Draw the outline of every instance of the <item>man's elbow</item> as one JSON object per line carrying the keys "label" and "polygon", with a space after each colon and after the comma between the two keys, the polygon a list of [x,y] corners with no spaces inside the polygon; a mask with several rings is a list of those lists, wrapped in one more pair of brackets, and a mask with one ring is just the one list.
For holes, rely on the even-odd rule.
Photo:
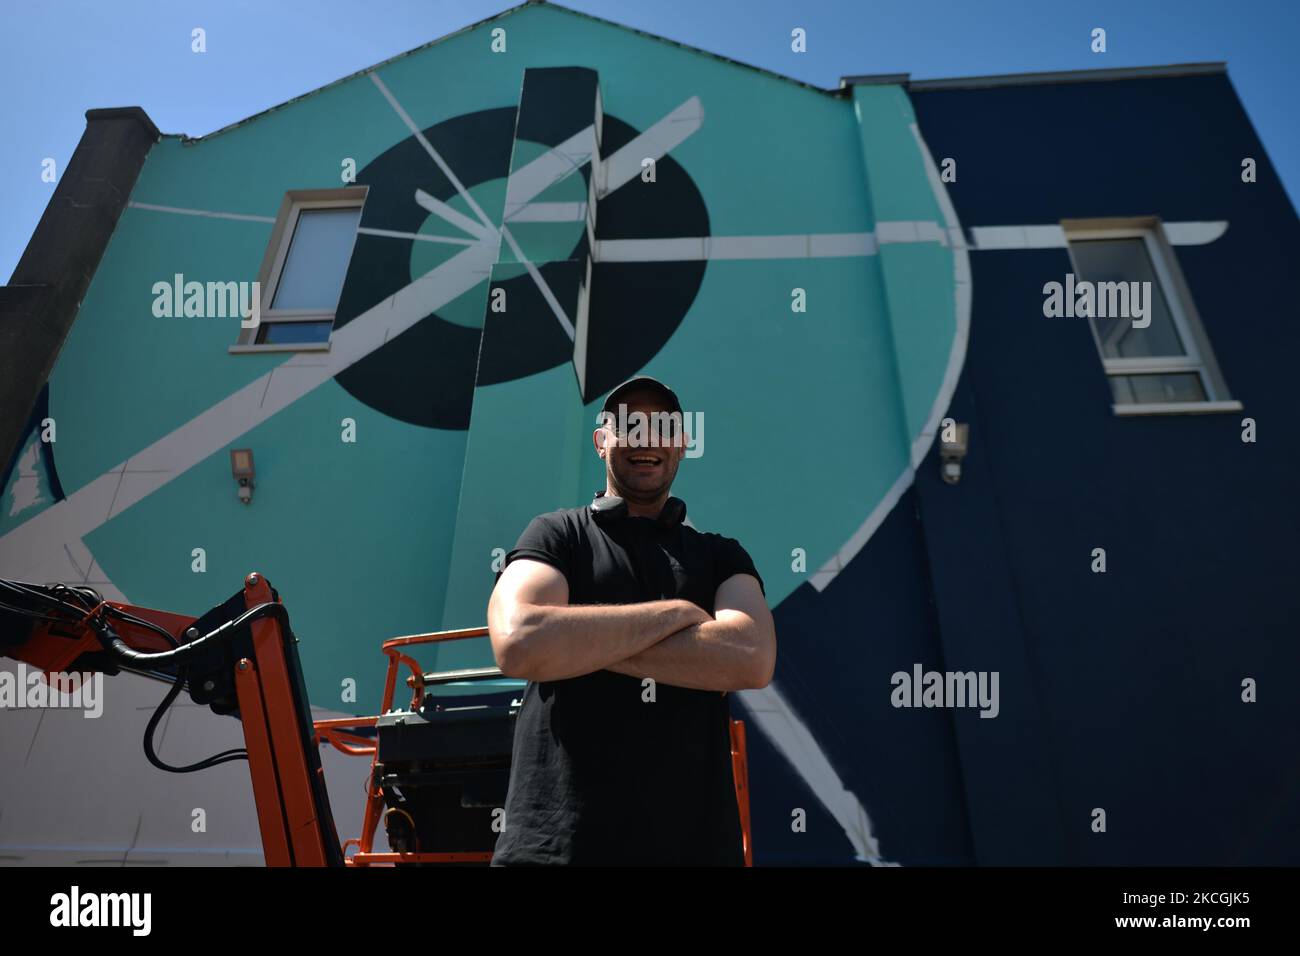
{"label": "man's elbow", "polygon": [[504,676],[517,678],[530,679],[530,643],[528,639],[535,626],[529,618],[527,605],[516,605],[489,623],[490,640],[496,664]]}
{"label": "man's elbow", "polygon": [[504,676],[535,681],[550,679],[549,673],[544,671],[544,662],[539,658],[537,637],[544,622],[544,609],[541,605],[517,604],[508,611],[495,626],[490,626],[491,641],[497,666]]}
{"label": "man's elbow", "polygon": [[756,690],[765,688],[769,685],[774,675],[774,667],[760,665],[751,674],[744,689],[751,689]]}
{"label": "man's elbow", "polygon": [[774,675],[776,659],[775,640],[772,639],[757,650],[753,657],[748,680],[748,689],[762,689],[769,685]]}
{"label": "man's elbow", "polygon": [[526,669],[524,648],[517,644],[506,641],[493,640],[493,648],[496,665],[505,677],[529,679]]}

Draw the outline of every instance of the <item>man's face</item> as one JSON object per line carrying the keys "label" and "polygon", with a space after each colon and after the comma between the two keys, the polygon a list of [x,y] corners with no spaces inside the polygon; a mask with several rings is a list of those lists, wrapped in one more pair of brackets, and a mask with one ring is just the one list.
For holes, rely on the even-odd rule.
{"label": "man's face", "polygon": [[626,405],[626,430],[620,418],[623,410],[617,407],[611,410],[614,420],[596,431],[594,436],[597,449],[604,459],[609,483],[615,494],[631,501],[652,502],[668,493],[686,449],[680,415],[674,415],[670,405],[654,390],[635,390],[620,398],[620,404]]}

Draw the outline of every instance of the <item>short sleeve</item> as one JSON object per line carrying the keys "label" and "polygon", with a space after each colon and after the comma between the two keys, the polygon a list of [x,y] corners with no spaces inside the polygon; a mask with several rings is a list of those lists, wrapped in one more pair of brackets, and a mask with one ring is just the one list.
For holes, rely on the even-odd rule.
{"label": "short sleeve", "polygon": [[719,585],[732,576],[739,573],[749,574],[757,580],[761,591],[766,596],[765,587],[752,559],[748,553],[736,539],[720,536],[714,536],[714,561],[716,580]]}
{"label": "short sleeve", "polygon": [[574,586],[573,565],[573,549],[567,525],[559,511],[537,516],[531,521],[520,536],[515,547],[505,557],[503,568],[515,560],[523,558],[539,561],[553,566],[563,574],[568,582],[571,590]]}

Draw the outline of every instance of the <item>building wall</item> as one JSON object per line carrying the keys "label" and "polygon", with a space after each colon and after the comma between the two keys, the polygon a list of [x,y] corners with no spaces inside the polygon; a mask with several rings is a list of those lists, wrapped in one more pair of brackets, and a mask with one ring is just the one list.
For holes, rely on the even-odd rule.
{"label": "building wall", "polygon": [[[1065,248],[971,252],[975,294],[969,353],[949,414],[971,424],[971,451],[959,486],[944,486],[934,465],[920,471],[917,488],[934,579],[945,658],[962,667],[1002,667],[1003,714],[995,721],[956,720],[977,852],[980,861],[1181,865],[1294,863],[1300,853],[1297,788],[1286,728],[1297,727],[1297,698],[1277,682],[1299,663],[1292,635],[1300,610],[1295,583],[1300,564],[1287,539],[1300,522],[1300,507],[1289,490],[1294,452],[1274,429],[1287,418],[1289,377],[1285,359],[1300,337],[1288,284],[1300,242],[1297,218],[1226,74],[1078,84],[918,92],[911,97],[934,155],[957,157],[959,175],[948,191],[966,227],[1058,223],[1067,218],[1158,216],[1166,222],[1227,222],[1226,232],[1210,243],[1173,247],[1231,393],[1244,407],[1232,414],[1123,418],[1112,415],[1110,392],[1085,319],[1044,319],[1042,286],[1072,270]],[[1258,160],[1258,182],[1241,181],[1242,158]],[[1258,703],[1241,702],[1244,678],[1259,681]],[[1107,572],[1092,573],[1092,550],[1106,548]],[[1241,441],[1246,416],[1261,429],[1255,444]],[[1092,832],[1092,811],[1107,810],[1107,833]]]}
{"label": "building wall", "polygon": [[[900,277],[930,276],[940,290],[953,276],[945,255],[875,257],[873,204],[914,221],[928,216],[935,202],[901,88],[850,100],[553,7],[529,6],[194,142],[166,136],[151,150],[48,385],[48,413],[59,424],[50,474],[39,457],[9,483],[0,547],[6,574],[86,580],[141,605],[182,609],[212,606],[254,567],[276,584],[294,618],[314,705],[332,710],[371,713],[381,692],[379,640],[397,634],[482,624],[495,549],[508,549],[531,515],[584,502],[602,481],[589,438],[602,392],[639,369],[669,380],[705,423],[703,457],[686,462],[677,485],[697,526],[738,537],[753,554],[776,606],[820,571],[827,584],[903,490],[914,421],[935,403],[940,375],[904,383],[894,364]],[[591,285],[592,362],[586,395],[578,389],[572,353],[554,350],[553,317],[533,299],[502,318],[484,312],[490,287],[530,288],[507,250],[456,298],[390,341],[374,307],[391,301],[396,312],[415,279],[451,261],[441,246],[360,234],[341,299],[331,356],[228,355],[236,333],[230,320],[153,317],[153,284],[177,274],[204,282],[255,278],[284,192],[338,186],[341,159],[352,156],[368,190],[362,228],[436,232],[447,228],[414,205],[415,188],[472,212],[404,122],[403,112],[465,181],[469,195],[499,223],[510,172],[549,144],[509,135],[526,70],[576,65],[600,77],[606,157],[671,114],[699,127],[661,157],[653,184],[634,177],[599,202],[598,238],[622,241],[727,237],[733,244],[708,259],[597,264]],[[773,778],[785,775],[835,813],[824,844],[837,859],[879,856],[857,820],[867,812],[841,784],[824,742],[784,697],[798,670],[800,634],[793,621],[784,631],[786,676],[742,704],[756,745],[774,748]],[[950,287],[930,341],[905,345],[910,363],[942,371],[955,341]],[[527,255],[551,275],[582,249],[517,228]],[[253,447],[259,472],[252,506],[237,503],[226,450]],[[483,641],[441,653],[439,667],[491,659]],[[823,731],[865,738],[872,729],[836,717]],[[15,482],[24,477],[46,491],[15,509]],[[363,360],[321,372],[368,334]],[[853,636],[821,649],[852,667]],[[507,53],[491,52],[491,30],[505,27]],[[358,442],[340,442],[342,419],[355,419]],[[191,570],[195,547],[207,550],[206,573]],[[340,698],[344,679],[357,680],[356,702]],[[807,312],[791,310],[795,289],[807,293]],[[903,310],[918,322],[933,305]]]}
{"label": "building wall", "polygon": [[[197,613],[225,599],[249,569],[267,574],[292,614],[314,706],[330,712],[373,713],[381,694],[380,640],[399,634],[482,624],[498,556],[537,512],[582,504],[604,481],[589,439],[605,391],[640,370],[669,382],[705,422],[703,456],[685,461],[676,486],[696,527],[738,537],[755,559],[777,620],[781,654],[772,685],[732,696],[748,730],[757,863],[1170,862],[1235,851],[1250,862],[1296,854],[1295,841],[1272,851],[1247,831],[1283,792],[1275,730],[1290,713],[1265,694],[1256,710],[1236,703],[1237,672],[1265,674],[1290,654],[1278,635],[1296,608],[1279,587],[1296,569],[1261,533],[1258,516],[1285,501],[1282,453],[1239,443],[1235,418],[1116,420],[1086,326],[1040,318],[1043,274],[1064,271],[1065,250],[969,250],[968,226],[1054,223],[1066,216],[1158,214],[1175,221],[1229,220],[1224,238],[1180,251],[1229,383],[1249,409],[1270,407],[1282,380],[1251,375],[1272,358],[1233,323],[1262,321],[1284,290],[1257,284],[1249,320],[1228,307],[1254,262],[1279,263],[1295,246],[1295,219],[1273,178],[1253,193],[1207,182],[1216,163],[1258,145],[1224,78],[911,94],[896,82],[827,93],[566,10],[534,4],[460,33],[196,141],[167,135],[151,150],[35,414],[58,421],[56,443],[22,442],[0,506],[0,574],[86,581],[142,605]],[[231,355],[233,320],[152,316],[155,281],[255,279],[285,191],[338,187],[341,160],[353,157],[367,194],[361,229],[453,234],[413,200],[417,189],[499,225],[512,175],[552,149],[559,131],[520,126],[520,95],[575,66],[596,74],[604,111],[602,159],[674,139],[650,184],[635,175],[598,203],[596,239],[640,243],[632,261],[594,264],[585,363],[509,247],[457,259],[456,247],[359,233],[328,353]],[[1001,714],[892,706],[891,675],[913,668],[1001,671]],[[558,289],[590,251],[580,229],[515,226],[523,252]],[[1212,836],[1186,847],[1149,818],[1194,783],[1229,823],[1200,822]],[[972,424],[972,448],[961,485],[939,483],[933,441],[943,414]],[[58,834],[58,802],[3,815],[0,834]],[[165,805],[167,780],[104,807],[101,827],[130,833],[141,798]],[[227,451],[253,447],[259,472],[252,506],[237,502]],[[488,663],[491,649],[481,640],[425,657],[428,667]],[[1053,114],[1093,118],[1094,131],[1063,147],[1042,125]],[[590,166],[537,198],[573,202],[589,189]],[[1115,824],[1102,845],[1086,830],[1091,806],[1114,806]],[[186,819],[156,824],[155,846],[184,844]],[[1254,761],[1248,796],[1222,782],[1242,758]],[[1100,544],[1112,555],[1106,576],[1088,574],[1088,553]],[[438,300],[427,277],[453,275],[459,294]],[[959,157],[959,182],[944,186],[935,159]],[[472,204],[430,157],[429,146],[457,173]],[[661,240],[699,239],[687,252],[664,255]],[[244,808],[237,778],[214,798]],[[1193,526],[1208,545],[1169,549]],[[486,309],[493,289],[509,292],[506,314]],[[143,764],[132,732],[119,759]],[[356,421],[356,444],[340,441],[342,419]],[[1119,131],[1139,148],[1107,154]],[[1163,744],[1183,725],[1207,735]],[[192,571],[194,547],[207,550],[207,572]],[[1191,824],[1189,802],[1163,818]],[[389,313],[413,316],[396,335]],[[234,826],[222,847],[250,839]]]}

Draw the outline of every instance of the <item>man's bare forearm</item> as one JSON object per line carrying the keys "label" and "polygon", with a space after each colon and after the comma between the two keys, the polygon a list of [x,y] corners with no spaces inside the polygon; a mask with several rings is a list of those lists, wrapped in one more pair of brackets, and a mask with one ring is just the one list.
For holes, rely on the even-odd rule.
{"label": "man's bare forearm", "polygon": [[510,616],[505,644],[509,649],[505,660],[499,662],[506,674],[536,681],[558,680],[587,674],[632,656],[672,634],[708,618],[707,613],[689,601],[673,599],[623,605],[517,605]]}
{"label": "man's bare forearm", "polygon": [[605,669],[637,678],[651,678],[657,682],[685,688],[720,691],[740,690],[762,685],[754,676],[760,668],[760,652],[751,629],[739,621],[710,621],[678,631],[621,661],[608,665]]}

